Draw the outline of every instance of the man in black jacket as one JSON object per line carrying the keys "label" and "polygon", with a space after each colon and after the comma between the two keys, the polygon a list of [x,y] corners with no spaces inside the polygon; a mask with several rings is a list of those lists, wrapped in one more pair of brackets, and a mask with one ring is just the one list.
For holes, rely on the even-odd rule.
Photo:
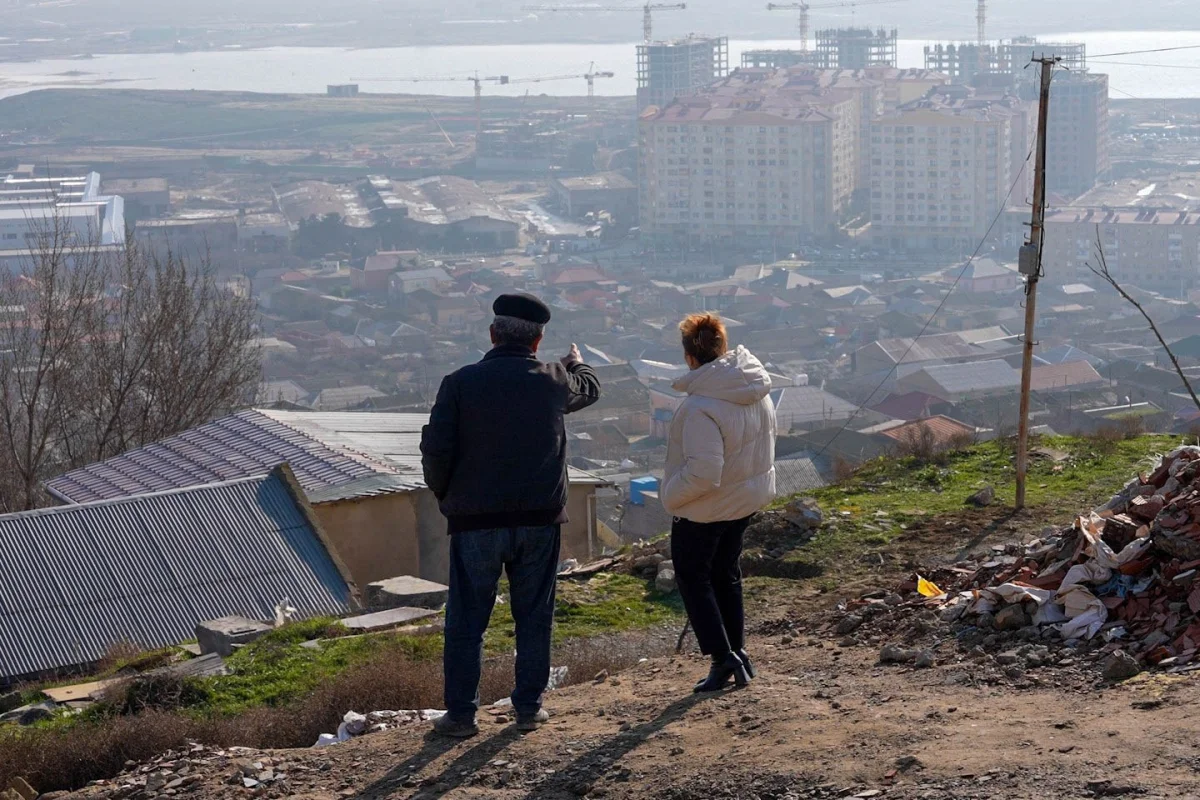
{"label": "man in black jacket", "polygon": [[446,609],[444,663],[446,716],[434,723],[437,733],[465,738],[479,732],[474,718],[478,709],[483,637],[492,612],[502,567],[509,579],[511,607],[516,626],[515,688],[512,697],[519,730],[534,730],[549,718],[540,703],[548,680],[561,524],[567,522],[568,485],[564,415],[586,408],[599,400],[600,388],[596,373],[583,362],[576,346],[558,363],[543,363],[535,356],[551,314],[546,304],[528,294],[501,295],[493,304],[492,349],[483,359],[444,378],[422,438],[421,448],[425,482],[437,497],[451,533],[449,595]]}

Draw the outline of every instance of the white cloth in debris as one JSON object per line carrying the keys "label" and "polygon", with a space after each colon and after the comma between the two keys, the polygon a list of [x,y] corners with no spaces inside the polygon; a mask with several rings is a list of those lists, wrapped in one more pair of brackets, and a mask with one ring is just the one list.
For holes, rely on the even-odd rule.
{"label": "white cloth in debris", "polygon": [[1139,557],[1151,545],[1148,538],[1136,539],[1117,553],[1100,537],[1104,519],[1093,512],[1088,518],[1079,517],[1076,524],[1085,539],[1084,553],[1092,560],[1070,567],[1056,594],[1055,601],[1060,604],[1067,619],[1059,629],[1064,639],[1093,638],[1108,619],[1108,609],[1100,599],[1089,589],[1089,585],[1102,585],[1110,580],[1114,571]]}

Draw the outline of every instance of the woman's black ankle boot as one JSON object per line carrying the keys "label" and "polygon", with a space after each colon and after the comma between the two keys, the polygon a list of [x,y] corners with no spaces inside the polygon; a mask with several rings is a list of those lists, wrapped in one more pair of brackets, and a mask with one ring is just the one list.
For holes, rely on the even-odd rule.
{"label": "woman's black ankle boot", "polygon": [[746,672],[750,679],[756,678],[756,671],[753,664],[744,648],[736,651],[736,653],[744,665]]}
{"label": "woman's black ankle boot", "polygon": [[714,656],[708,677],[694,686],[694,693],[716,692],[722,690],[732,677],[739,688],[747,685],[750,678],[740,658],[735,653],[731,652],[723,656]]}

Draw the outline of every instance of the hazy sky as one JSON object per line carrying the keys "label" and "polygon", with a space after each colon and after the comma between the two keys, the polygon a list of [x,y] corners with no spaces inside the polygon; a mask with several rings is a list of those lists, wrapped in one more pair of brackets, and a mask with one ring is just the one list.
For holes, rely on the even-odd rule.
{"label": "hazy sky", "polygon": [[[63,36],[73,31],[92,37],[104,32],[159,26],[214,28],[236,36],[239,26],[298,26],[291,35],[308,37],[306,43],[365,44],[477,43],[515,41],[631,41],[640,37],[641,19],[639,12],[543,14],[536,19],[520,8],[532,0],[317,0],[66,0],[0,0],[0,36],[12,39]],[[990,0],[988,31],[992,37],[1085,30],[1200,30],[1200,3],[1196,0],[1149,0],[1133,3],[1098,0]],[[863,0],[862,7],[820,8],[823,0],[813,0],[812,28],[867,24],[899,27],[902,39],[942,38],[971,39],[975,37],[975,0],[898,0],[877,4],[878,0]],[[766,0],[688,0],[688,10],[656,14],[656,35],[673,36],[699,32],[745,38],[781,38],[796,30],[795,12],[766,12]],[[638,5],[637,0],[572,0],[565,4]]]}

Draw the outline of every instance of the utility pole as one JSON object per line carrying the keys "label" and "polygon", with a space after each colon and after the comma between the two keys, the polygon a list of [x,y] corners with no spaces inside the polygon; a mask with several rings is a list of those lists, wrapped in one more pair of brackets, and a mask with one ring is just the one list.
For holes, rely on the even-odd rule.
{"label": "utility pole", "polygon": [[1043,56],[1032,61],[1040,66],[1040,97],[1030,239],[1020,250],[1019,263],[1020,273],[1026,277],[1026,309],[1021,386],[1017,455],[1016,510],[1023,510],[1026,504],[1026,484],[1028,464],[1029,414],[1034,344],[1036,299],[1037,285],[1042,273],[1042,254],[1044,233],[1047,143],[1050,91],[1054,67],[1060,58]]}

